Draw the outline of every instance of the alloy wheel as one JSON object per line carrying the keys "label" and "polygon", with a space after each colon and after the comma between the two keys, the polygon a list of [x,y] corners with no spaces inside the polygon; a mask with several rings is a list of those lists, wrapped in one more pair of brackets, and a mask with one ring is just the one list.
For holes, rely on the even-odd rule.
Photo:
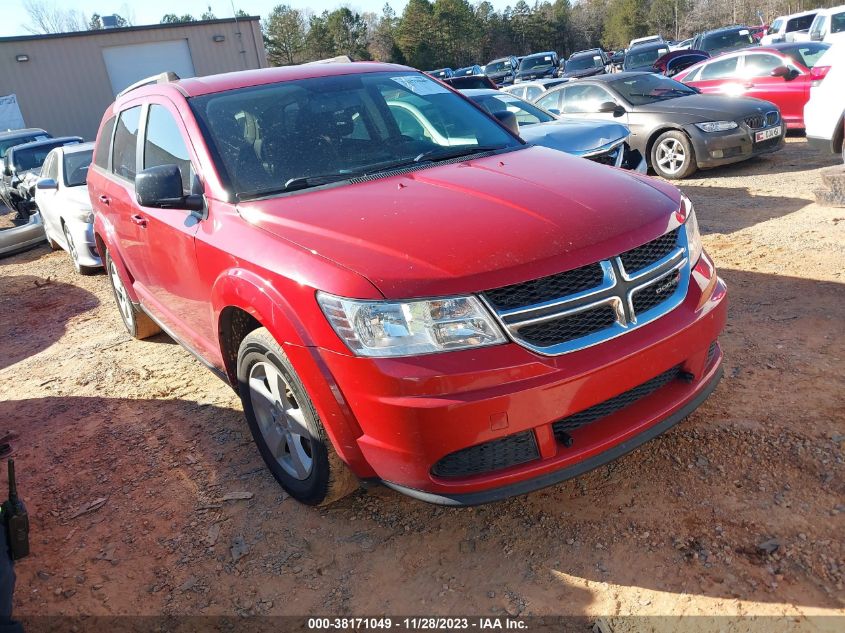
{"label": "alloy wheel", "polygon": [[79,263],[79,256],[75,245],[72,238],[71,234],[66,225],[63,225],[63,230],[68,250],[74,264],[75,269],[79,272],[81,271],[81,267]]}
{"label": "alloy wheel", "polygon": [[659,143],[656,152],[656,160],[661,169],[668,174],[673,175],[677,174],[684,168],[687,158],[683,145],[679,140],[672,138],[667,138]]}
{"label": "alloy wheel", "polygon": [[113,260],[109,259],[109,276],[111,279],[117,301],[118,306],[125,323],[128,325],[132,323],[134,315],[132,306],[126,290],[121,280]]}
{"label": "alloy wheel", "polygon": [[313,470],[313,455],[310,434],[307,427],[304,413],[285,378],[276,366],[269,362],[258,362],[251,368],[248,381],[250,399],[260,431],[268,448],[282,469],[289,475],[298,480],[306,480]]}

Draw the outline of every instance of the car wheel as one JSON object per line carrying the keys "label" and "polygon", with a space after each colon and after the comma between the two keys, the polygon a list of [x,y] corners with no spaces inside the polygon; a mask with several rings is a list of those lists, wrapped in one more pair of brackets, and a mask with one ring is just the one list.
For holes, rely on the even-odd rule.
{"label": "car wheel", "polygon": [[126,289],[108,250],[107,249],[105,255],[106,269],[111,283],[117,306],[126,329],[133,338],[142,339],[155,335],[161,331],[158,325],[147,315],[133,305]]}
{"label": "car wheel", "polygon": [[326,505],[349,494],[358,488],[358,480],[336,453],[305,389],[282,349],[265,328],[259,328],[246,336],[239,349],[237,371],[239,392],[247,421],[262,458],[280,485],[296,500],[309,505]]}
{"label": "car wheel", "polygon": [[89,267],[83,266],[79,262],[79,254],[70,232],[66,224],[62,223],[62,227],[69,254],[70,254],[76,272],[82,275],[90,275],[93,271]]}
{"label": "car wheel", "polygon": [[696,171],[697,167],[694,151],[691,143],[683,132],[673,130],[665,132],[658,137],[651,147],[651,165],[655,172],[662,177],[669,179],[684,179]]}

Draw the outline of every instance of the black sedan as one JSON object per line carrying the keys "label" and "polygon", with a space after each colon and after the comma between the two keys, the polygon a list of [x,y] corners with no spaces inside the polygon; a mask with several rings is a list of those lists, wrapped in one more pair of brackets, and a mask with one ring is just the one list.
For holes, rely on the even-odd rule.
{"label": "black sedan", "polygon": [[626,52],[623,63],[623,71],[651,71],[654,64],[658,59],[669,52],[669,45],[661,41],[659,42],[650,42],[634,46]]}
{"label": "black sedan", "polygon": [[767,101],[750,98],[705,95],[672,79],[658,74],[624,72],[578,80],[549,91],[535,101],[538,106],[566,117],[612,120],[626,124],[631,131],[629,145],[643,154],[654,171],[661,176],[672,179],[684,178],[701,169],[729,164],[781,149],[784,142],[785,127],[778,107]]}

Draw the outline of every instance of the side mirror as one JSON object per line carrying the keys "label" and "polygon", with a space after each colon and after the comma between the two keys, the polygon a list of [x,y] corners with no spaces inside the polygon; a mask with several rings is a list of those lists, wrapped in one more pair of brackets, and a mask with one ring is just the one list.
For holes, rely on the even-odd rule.
{"label": "side mirror", "polygon": [[778,66],[771,70],[770,75],[773,77],[777,77],[786,78],[790,76],[791,72],[789,68],[784,65],[780,65],[782,66]]}
{"label": "side mirror", "polygon": [[817,32],[812,32],[808,35],[811,41],[821,41],[822,39],[821,32],[819,31],[815,31]]}
{"label": "side mirror", "polygon": [[600,104],[598,110],[599,113],[612,113],[615,118],[623,116],[627,112],[623,107],[612,101],[608,101]]}
{"label": "side mirror", "polygon": [[204,207],[203,197],[199,195],[191,195],[185,196],[183,193],[181,173],[178,165],[162,165],[145,169],[136,175],[135,180],[136,199],[139,205],[146,207],[180,209],[192,211],[201,211]]}
{"label": "side mirror", "polygon": [[58,183],[54,179],[50,178],[42,178],[37,181],[36,186],[37,190],[58,190]]}
{"label": "side mirror", "polygon": [[501,124],[515,135],[519,136],[519,125],[516,117],[514,113],[507,111],[498,111],[493,113],[493,115]]}

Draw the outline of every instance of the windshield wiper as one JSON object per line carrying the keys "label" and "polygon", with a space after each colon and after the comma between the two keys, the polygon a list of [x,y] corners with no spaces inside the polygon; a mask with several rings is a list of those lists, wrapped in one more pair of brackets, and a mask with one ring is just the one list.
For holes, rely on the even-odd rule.
{"label": "windshield wiper", "polygon": [[413,159],[412,163],[419,163],[425,161],[440,161],[480,153],[495,151],[503,148],[496,146],[483,146],[475,145],[473,146],[452,147],[444,148],[434,148],[421,153]]}

